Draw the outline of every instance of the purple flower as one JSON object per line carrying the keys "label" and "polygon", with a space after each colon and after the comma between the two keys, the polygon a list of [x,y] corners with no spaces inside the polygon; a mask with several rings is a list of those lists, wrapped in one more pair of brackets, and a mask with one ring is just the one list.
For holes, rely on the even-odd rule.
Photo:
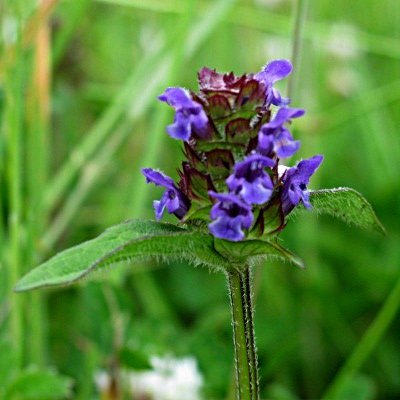
{"label": "purple flower", "polygon": [[252,207],[242,201],[235,194],[222,194],[211,191],[209,191],[210,196],[218,200],[211,209],[210,216],[213,222],[208,225],[211,232],[215,237],[232,241],[241,241],[245,236],[243,229],[249,229],[254,219],[252,211],[251,212]]}
{"label": "purple flower", "polygon": [[294,167],[287,169],[283,176],[282,203],[282,207],[284,215],[288,215],[293,208],[301,201],[302,201],[305,207],[309,209],[311,208],[311,204],[309,202],[309,192],[307,188],[310,178],[316,171],[323,160],[323,156],[319,155],[301,161]]}
{"label": "purple flower", "polygon": [[282,98],[278,90],[273,87],[273,84],[277,81],[284,78],[290,74],[292,70],[292,64],[287,60],[276,60],[268,63],[264,67],[260,72],[255,75],[255,77],[258,81],[262,82],[266,85],[267,89],[266,90],[267,104],[272,104],[278,106],[286,105],[290,103],[289,99]]}
{"label": "purple flower", "polygon": [[141,170],[148,181],[164,188],[164,192],[160,200],[153,203],[157,220],[161,219],[165,209],[189,225],[202,229],[201,221],[208,225],[210,233],[216,237],[233,241],[246,240],[247,235],[260,237],[275,234],[285,226],[284,218],[301,201],[305,207],[311,208],[307,186],[311,176],[323,161],[320,155],[300,162],[294,167],[290,168],[279,165],[279,161],[296,153],[300,146],[300,141],[294,140],[288,123],[304,114],[304,110],[289,107],[289,99],[282,98],[275,86],[278,81],[288,76],[292,70],[292,63],[282,59],[269,62],[256,74],[248,73],[237,76],[233,73],[219,73],[215,69],[203,68],[198,73],[199,89],[197,93],[178,87],[167,88],[158,98],[175,109],[174,122],[166,128],[172,138],[183,140],[185,160],[178,171],[180,178],[176,183],[161,172],[149,168]]}
{"label": "purple flower", "polygon": [[287,128],[282,125],[293,118],[298,118],[304,114],[304,110],[284,107],[279,109],[273,120],[266,123],[260,129],[258,137],[258,150],[263,154],[269,156],[274,152],[281,158],[288,157],[296,153],[300,146],[300,141],[295,141]]}
{"label": "purple flower", "polygon": [[190,205],[190,201],[175,185],[173,180],[169,177],[158,171],[148,168],[144,168],[140,170],[146,178],[146,183],[153,183],[157,186],[162,186],[166,188],[166,190],[159,201],[153,201],[153,206],[155,211],[156,219],[160,220],[166,207],[169,214],[174,213],[180,220],[187,212]]}
{"label": "purple flower", "polygon": [[227,178],[226,182],[230,191],[238,195],[248,204],[263,204],[268,201],[271,196],[273,189],[273,184],[269,175],[265,170],[266,167],[275,167],[275,161],[262,155],[253,153],[242,161],[235,164],[234,167],[234,173]]}
{"label": "purple flower", "polygon": [[164,93],[158,97],[158,99],[169,104],[171,106],[175,108],[176,112],[173,124],[169,125],[167,129],[168,134],[173,138],[188,141],[191,136],[193,130],[195,130],[200,137],[206,132],[208,122],[208,118],[200,104],[192,100],[188,92],[182,88],[176,87],[166,88]]}

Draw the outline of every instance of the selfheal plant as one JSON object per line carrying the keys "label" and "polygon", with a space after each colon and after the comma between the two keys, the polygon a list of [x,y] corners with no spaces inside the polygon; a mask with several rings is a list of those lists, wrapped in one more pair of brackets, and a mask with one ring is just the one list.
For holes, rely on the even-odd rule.
{"label": "selfheal plant", "polygon": [[[170,137],[181,141],[185,158],[179,170],[179,178],[177,182],[160,171],[147,167],[142,172],[147,182],[163,187],[161,198],[152,202],[157,221],[133,220],[113,226],[96,238],[58,254],[22,278],[14,290],[21,291],[75,282],[91,272],[101,270],[113,263],[145,257],[161,257],[165,259],[180,259],[224,272],[227,277],[232,315],[238,399],[259,399],[257,355],[254,339],[251,270],[256,261],[273,256],[278,257],[300,267],[304,267],[302,260],[279,243],[279,235],[288,223],[291,215],[297,210],[308,209],[332,215],[363,228],[371,228],[379,232],[384,230],[368,202],[357,192],[350,188],[328,189],[313,191],[308,187],[311,178],[323,161],[323,155],[315,155],[299,161],[290,168],[281,161],[296,154],[301,142],[294,139],[289,129],[291,121],[302,116],[305,110],[289,107],[290,100],[283,97],[274,86],[275,82],[286,77],[293,70],[289,61],[279,60],[268,63],[259,73],[236,76],[232,73],[224,74],[205,67],[199,73],[199,89],[197,93],[179,87],[167,88],[159,99],[175,109],[174,121],[166,129]],[[177,225],[159,222],[165,212],[175,215],[178,219]]]}
{"label": "selfheal plant", "polygon": [[210,232],[215,238],[236,241],[274,236],[285,226],[285,218],[300,202],[310,209],[308,185],[308,180],[322,162],[323,156],[317,156],[300,162],[299,166],[290,169],[280,177],[278,171],[281,158],[291,156],[300,148],[300,142],[294,140],[286,125],[293,119],[304,115],[304,110],[287,107],[290,99],[283,99],[273,85],[291,72],[292,66],[286,59],[269,62],[258,74],[247,74],[237,77],[232,74],[222,74],[205,67],[199,73],[199,94],[179,88],[169,88],[158,98],[175,109],[174,123],[166,128],[171,138],[183,140],[186,159],[183,163],[178,184],[173,184],[172,179],[155,170],[148,168],[142,170],[148,183],[164,186],[166,190],[160,201],[154,202],[157,221],[165,209],[179,217],[181,223],[199,226],[199,220],[209,227],[203,232]]}

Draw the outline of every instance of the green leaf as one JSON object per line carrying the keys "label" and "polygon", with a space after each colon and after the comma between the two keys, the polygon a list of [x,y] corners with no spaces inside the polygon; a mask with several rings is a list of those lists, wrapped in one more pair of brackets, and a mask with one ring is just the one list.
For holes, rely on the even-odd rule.
{"label": "green leaf", "polygon": [[171,224],[145,220],[131,220],[109,228],[102,234],[96,238],[64,251],[60,253],[27,274],[18,282],[14,290],[18,292],[44,287],[69,284],[82,278],[91,272],[101,270],[113,263],[140,258],[156,257],[166,259],[184,259],[196,265],[202,264],[217,268],[228,266],[228,260],[224,259],[219,253],[214,250],[213,237],[209,235],[187,230]]}
{"label": "green leaf", "polygon": [[386,234],[385,229],[377,217],[371,205],[360,193],[350,188],[338,188],[336,189],[329,189],[313,191],[310,194],[310,202],[316,212],[321,213],[328,214],[343,220],[345,222],[365,229],[374,230],[379,233]]}
{"label": "green leaf", "polygon": [[235,242],[219,239],[215,239],[215,249],[226,258],[231,260],[232,263],[236,265],[239,260],[244,265],[247,259],[253,259],[255,260],[263,257],[276,256],[295,265],[296,267],[305,268],[303,261],[296,255],[289,250],[282,247],[277,243],[276,238],[274,241],[254,240],[250,240]]}
{"label": "green leaf", "polygon": [[143,352],[138,349],[133,348],[129,346],[126,346],[119,350],[119,361],[123,366],[136,371],[141,370],[151,370],[152,368],[147,355]]}
{"label": "green leaf", "polygon": [[10,384],[7,388],[6,393],[6,399],[11,399],[15,398],[27,400],[53,400],[71,397],[72,379],[58,374],[50,369],[43,370],[35,367],[32,367],[20,372]]}

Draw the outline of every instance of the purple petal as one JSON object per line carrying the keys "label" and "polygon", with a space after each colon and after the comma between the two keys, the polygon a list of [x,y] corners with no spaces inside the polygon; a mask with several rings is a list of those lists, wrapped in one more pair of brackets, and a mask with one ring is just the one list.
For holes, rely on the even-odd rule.
{"label": "purple petal", "polygon": [[240,241],[244,239],[245,235],[242,229],[242,221],[241,217],[231,218],[226,218],[220,217],[208,225],[209,228],[212,235],[216,237],[221,239],[225,239],[231,241]]}
{"label": "purple petal", "polygon": [[264,125],[263,128],[262,126],[258,135],[258,149],[261,154],[272,157],[273,155],[275,140],[274,133],[274,129],[269,128]]}
{"label": "purple petal", "polygon": [[289,75],[292,71],[292,64],[287,60],[275,60],[266,64],[260,72],[256,76],[257,79],[263,81],[268,84],[272,84],[278,80],[282,79]]}
{"label": "purple petal", "polygon": [[285,107],[281,107],[278,111],[272,120],[265,124],[265,126],[267,126],[271,128],[277,128],[279,127],[290,120],[294,118],[297,118],[303,115],[304,115],[305,111],[302,109],[291,108]]}
{"label": "purple petal", "polygon": [[210,216],[213,221],[209,226],[210,231],[215,237],[232,241],[237,241],[242,240],[245,236],[243,229],[248,229],[251,225],[254,217],[250,206],[241,201],[235,194],[223,194],[210,191],[209,194],[218,200],[211,209]]}
{"label": "purple petal", "polygon": [[309,179],[315,172],[322,162],[323,160],[323,156],[321,155],[317,155],[308,159],[300,161],[297,166],[297,174],[296,179],[300,180],[307,183],[308,185]]}
{"label": "purple petal", "polygon": [[156,219],[160,220],[166,208],[169,214],[174,214],[181,219],[187,212],[190,205],[190,201],[175,185],[173,180],[169,177],[158,171],[148,168],[144,168],[141,170],[146,179],[147,183],[153,183],[157,186],[162,186],[166,189],[159,202],[154,200],[153,205],[155,211]]}
{"label": "purple petal", "polygon": [[244,228],[250,228],[253,218],[251,211],[252,207],[241,200],[234,194],[230,193],[220,193],[209,191],[209,195],[219,201],[212,207],[210,214],[211,218],[213,219],[219,216],[222,212],[228,215],[233,218],[239,215],[245,217],[244,222]]}
{"label": "purple petal", "polygon": [[153,206],[155,211],[156,219],[160,220],[166,207],[167,212],[171,214],[176,212],[180,207],[180,201],[179,197],[174,189],[170,189],[165,191],[160,200],[161,201],[154,201]]}
{"label": "purple petal", "polygon": [[206,128],[206,127],[208,123],[208,118],[203,109],[201,105],[195,102],[192,103],[192,108],[190,109],[191,115],[190,114],[192,124],[196,129],[200,131]]}
{"label": "purple petal", "polygon": [[275,151],[280,158],[285,158],[290,156],[296,153],[300,146],[300,141],[295,141],[290,133],[287,129],[283,127],[281,131],[277,136],[274,143],[275,147]]}
{"label": "purple petal", "polygon": [[267,98],[268,102],[276,106],[283,107],[289,105],[291,102],[290,98],[283,98],[280,93],[276,88],[272,87],[269,92],[267,89]]}
{"label": "purple petal", "polygon": [[191,132],[191,122],[190,118],[180,111],[176,111],[174,122],[173,124],[167,126],[167,132],[172,138],[176,139],[180,139],[185,141],[189,140]]}
{"label": "purple petal", "polygon": [[[178,139],[185,141],[189,140],[194,130],[196,130],[196,134],[195,137],[200,138],[204,138],[207,133],[207,129],[208,119],[203,110],[199,115],[196,109],[194,113],[192,109],[182,111],[180,110],[176,111],[175,119],[173,124],[167,126],[167,131],[169,135],[173,138]],[[193,114],[187,115],[188,112],[192,112]]]}
{"label": "purple petal", "polygon": [[171,106],[175,108],[183,108],[190,107],[192,102],[189,93],[185,90],[179,87],[168,87],[162,95],[158,96],[159,100],[167,103]]}
{"label": "purple petal", "polygon": [[142,174],[146,177],[146,182],[149,183],[153,183],[157,186],[162,186],[168,189],[172,189],[175,185],[173,179],[158,171],[151,168],[142,168],[141,170]]}
{"label": "purple petal", "polygon": [[260,153],[272,157],[274,152],[281,158],[288,157],[296,153],[300,146],[300,142],[294,140],[288,129],[282,125],[287,122],[292,118],[298,118],[304,114],[304,110],[284,107],[279,109],[273,120],[266,123],[260,129],[258,137],[258,145]]}
{"label": "purple petal", "polygon": [[308,159],[300,161],[297,166],[287,169],[287,170],[283,178],[284,184],[282,192],[282,207],[284,215],[287,215],[301,200],[305,207],[309,209],[311,208],[311,204],[309,202],[309,192],[307,188],[310,178],[315,172],[323,160],[323,156],[317,155]]}
{"label": "purple petal", "polygon": [[262,179],[258,179],[251,184],[248,184],[245,180],[239,181],[239,185],[242,185],[242,189],[238,192],[245,201],[246,203],[251,204],[263,204],[267,202],[270,198],[272,194],[273,190],[273,185],[270,177],[268,175]]}
{"label": "purple petal", "polygon": [[276,162],[270,158],[256,153],[248,155],[243,161],[235,163],[234,169],[235,173],[238,177],[243,177],[251,175],[262,169],[266,167],[271,167],[271,168],[275,166]]}
{"label": "purple petal", "polygon": [[278,90],[273,87],[273,84],[277,81],[284,78],[290,74],[292,70],[292,64],[287,60],[275,60],[267,64],[260,72],[255,75],[255,79],[262,82],[266,85],[266,96],[267,104],[273,104],[277,106],[284,106],[290,104],[290,99],[282,98]]}
{"label": "purple petal", "polygon": [[173,124],[169,125],[167,129],[168,134],[173,138],[187,141],[190,139],[193,129],[197,131],[197,135],[201,138],[203,133],[205,133],[208,123],[208,118],[200,104],[192,100],[189,93],[184,89],[177,87],[170,88],[167,88],[163,94],[159,96],[159,100],[166,102],[171,106],[175,108],[176,112]]}
{"label": "purple petal", "polygon": [[274,167],[276,163],[269,158],[258,154],[252,154],[242,161],[235,164],[234,169],[234,173],[227,178],[226,182],[229,189],[239,195],[248,204],[263,204],[267,202],[271,196],[273,189],[273,184],[269,174],[265,170],[266,167]]}

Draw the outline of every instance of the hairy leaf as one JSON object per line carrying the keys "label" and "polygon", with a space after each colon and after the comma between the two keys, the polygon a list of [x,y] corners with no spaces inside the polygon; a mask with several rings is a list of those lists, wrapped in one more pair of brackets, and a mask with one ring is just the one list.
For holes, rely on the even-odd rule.
{"label": "hairy leaf", "polygon": [[310,202],[316,212],[321,213],[328,214],[343,220],[347,223],[352,224],[361,228],[373,230],[385,234],[385,229],[377,217],[370,203],[358,192],[350,188],[338,188],[336,189],[329,189],[313,191],[310,194]]}
{"label": "hairy leaf", "polygon": [[228,260],[224,259],[219,253],[214,250],[213,236],[187,230],[171,224],[145,220],[131,220],[109,228],[102,234],[96,238],[64,251],[58,254],[24,276],[17,284],[14,290],[18,292],[44,287],[68,284],[77,281],[91,272],[100,270],[109,265],[120,261],[155,257],[167,259],[184,259],[195,264],[202,264],[217,268],[228,265]]}
{"label": "hairy leaf", "polygon": [[241,260],[243,264],[249,259],[257,259],[261,257],[276,256],[301,268],[305,268],[303,261],[296,255],[287,249],[280,246],[274,238],[274,241],[253,240],[249,240],[238,242],[233,242],[219,239],[215,239],[215,249],[223,255],[223,256],[232,261],[236,265],[238,260]]}

